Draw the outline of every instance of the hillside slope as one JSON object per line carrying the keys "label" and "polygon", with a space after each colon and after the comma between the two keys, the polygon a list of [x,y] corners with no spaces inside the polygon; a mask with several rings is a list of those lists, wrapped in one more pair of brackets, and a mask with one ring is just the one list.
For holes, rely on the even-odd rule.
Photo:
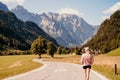
{"label": "hillside slope", "polygon": [[[44,31],[37,26],[38,25],[30,21],[24,22],[20,20],[13,13],[8,11],[8,12],[5,12],[0,10],[0,33],[2,35],[2,37],[5,37],[8,38],[8,40],[10,40],[10,42],[8,42],[5,44],[3,43],[1,44],[3,46],[3,44],[7,46],[8,45],[8,43],[11,43],[11,40],[15,40],[15,41],[12,41],[12,42],[15,42],[13,46],[17,45],[19,43],[19,45],[22,45],[23,42],[24,46],[28,47],[26,49],[29,49],[30,48],[30,46],[33,40],[35,40],[38,36],[41,36],[46,39],[47,41],[51,41],[54,42],[57,45],[58,45],[57,42],[51,37],[47,34]],[[21,48],[17,47],[17,49],[21,49]],[[17,40],[18,42],[15,42]],[[10,37],[10,36],[12,36]],[[24,49],[24,47],[23,48]],[[4,40],[4,39],[3,39]],[[24,43],[25,43],[25,44]],[[7,44],[7,45],[6,44]],[[29,44],[29,45],[28,45]],[[12,47],[12,46],[11,46]]]}
{"label": "hillside slope", "polygon": [[120,56],[120,47],[114,50],[109,52],[108,55],[113,56]]}
{"label": "hillside slope", "polygon": [[2,23],[0,19],[0,50],[3,50],[11,48],[25,50],[29,49],[30,46],[27,42],[23,41],[25,40],[13,31],[6,27],[3,23],[3,21]]}
{"label": "hillside slope", "polygon": [[107,19],[101,24],[99,29],[96,35],[89,41],[83,46],[81,47],[87,46],[91,47],[91,48],[96,50],[100,50],[103,52],[101,53],[106,53],[119,47],[120,47],[120,10],[116,11],[113,15],[111,15],[110,19]]}

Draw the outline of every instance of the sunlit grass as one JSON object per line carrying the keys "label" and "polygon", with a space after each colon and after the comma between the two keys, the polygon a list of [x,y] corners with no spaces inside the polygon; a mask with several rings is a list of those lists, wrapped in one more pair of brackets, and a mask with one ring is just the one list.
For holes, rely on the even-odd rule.
{"label": "sunlit grass", "polygon": [[[32,59],[34,59],[38,57],[35,55],[22,55],[20,56],[0,56],[0,80],[7,77],[13,76],[17,74],[23,73],[34,69],[40,67],[42,64],[37,63],[32,61]],[[9,66],[16,64],[19,60],[21,65],[20,66],[16,66],[10,67]],[[17,65],[19,65],[18,63]]]}
{"label": "sunlit grass", "polygon": [[58,55],[60,54],[55,54],[54,57],[55,58],[53,58],[48,55],[42,55],[47,57],[43,57],[43,61],[47,61],[56,62],[63,62],[72,63],[76,63],[76,64],[80,63],[80,55],[66,54]]}
{"label": "sunlit grass", "polygon": [[[28,55],[24,56],[26,55],[23,55],[19,56],[0,56],[0,79],[11,76],[21,73],[28,71],[40,66],[40,65],[41,64],[37,63],[32,62],[32,59],[37,58],[38,58],[38,55],[30,55],[26,56]],[[93,67],[94,70],[99,72],[100,73],[104,75],[111,80],[120,80],[120,56],[118,56],[120,48],[119,49],[112,51],[107,54],[95,56],[95,61]],[[45,61],[60,62],[66,62],[80,64],[80,55],[64,54],[61,55],[57,54],[54,55],[54,57],[53,59],[50,55],[44,54],[43,53],[42,58]],[[14,62],[19,62],[17,61],[21,61],[22,65],[23,66],[19,66],[12,68],[6,68],[12,64],[16,63]],[[118,75],[115,75],[114,70],[114,64],[117,64],[118,66]],[[115,54],[115,56],[112,55]],[[3,68],[5,69],[2,69]]]}
{"label": "sunlit grass", "polygon": [[[120,48],[117,49],[109,52],[109,53],[102,55],[96,56],[95,59],[95,63],[93,67],[94,69],[95,70],[99,72],[107,77],[111,80],[120,80]],[[115,70],[114,65],[117,64],[117,75],[115,74]]]}
{"label": "sunlit grass", "polygon": [[113,56],[120,56],[120,48],[117,49],[109,52],[108,55]]}
{"label": "sunlit grass", "polygon": [[98,72],[99,72],[111,80],[120,80],[120,72],[119,74],[120,70],[119,70],[117,75],[115,74],[114,69],[113,67],[106,65],[93,65],[93,69]]}

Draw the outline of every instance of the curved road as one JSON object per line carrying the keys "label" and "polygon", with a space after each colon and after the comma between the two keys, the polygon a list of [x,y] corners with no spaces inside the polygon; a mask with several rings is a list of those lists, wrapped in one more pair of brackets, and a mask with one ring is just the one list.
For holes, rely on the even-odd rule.
{"label": "curved road", "polygon": [[[5,80],[84,80],[83,75],[84,77],[83,73],[83,69],[82,71],[81,65],[70,63],[53,62],[43,62],[38,59],[37,59],[33,61],[41,62],[45,65],[41,67],[32,71],[26,73],[11,77],[4,79]],[[94,72],[96,71],[91,71],[90,80],[108,80],[108,79],[98,73]]]}

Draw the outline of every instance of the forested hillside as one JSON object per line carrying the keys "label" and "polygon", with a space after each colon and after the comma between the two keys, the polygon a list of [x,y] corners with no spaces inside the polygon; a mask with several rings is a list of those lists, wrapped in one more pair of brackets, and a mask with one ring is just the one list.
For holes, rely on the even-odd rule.
{"label": "forested hillside", "polygon": [[1,40],[0,46],[1,46],[0,50],[4,50],[6,48],[10,48],[8,47],[19,49],[25,50],[30,48],[30,46],[33,41],[34,40],[39,36],[41,36],[46,39],[46,40],[51,41],[55,43],[57,45],[56,41],[51,37],[47,34],[34,23],[30,21],[24,22],[16,17],[13,13],[8,11],[6,12],[5,12],[1,10],[0,11],[0,42]]}
{"label": "forested hillside", "polygon": [[111,15],[110,19],[107,19],[101,24],[99,29],[96,35],[89,41],[83,46],[81,47],[87,46],[91,47],[91,48],[96,50],[100,50],[103,52],[101,53],[106,53],[119,47],[120,47],[120,10],[116,11],[113,15]]}
{"label": "forested hillside", "polygon": [[0,50],[4,50],[9,48],[20,49],[24,50],[29,49],[30,45],[24,41],[25,40],[13,31],[6,27],[2,21],[0,19]]}

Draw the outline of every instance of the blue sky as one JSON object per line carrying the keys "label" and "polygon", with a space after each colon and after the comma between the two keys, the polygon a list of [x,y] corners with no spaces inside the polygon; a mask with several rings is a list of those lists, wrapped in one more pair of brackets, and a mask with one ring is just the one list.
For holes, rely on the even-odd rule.
{"label": "blue sky", "polygon": [[34,13],[38,13],[40,14],[44,12],[52,12],[57,13],[57,12],[61,13],[61,12],[63,13],[68,12],[74,14],[76,13],[77,14],[90,24],[95,25],[100,25],[102,21],[106,18],[107,18],[113,13],[117,10],[120,9],[120,0],[0,0],[2,2],[6,4],[9,8],[10,9],[11,9],[15,7],[17,6],[15,5],[22,5],[29,11]]}

